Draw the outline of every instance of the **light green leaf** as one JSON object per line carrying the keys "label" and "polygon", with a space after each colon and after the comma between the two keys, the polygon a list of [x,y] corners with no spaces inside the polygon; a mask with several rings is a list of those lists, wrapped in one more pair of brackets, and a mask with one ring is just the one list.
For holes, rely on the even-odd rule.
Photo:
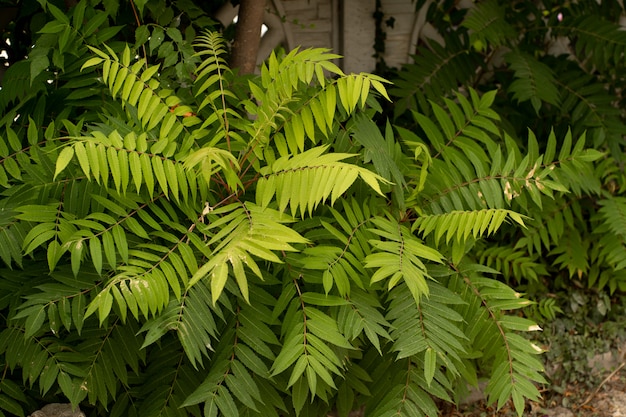
{"label": "light green leaf", "polygon": [[128,262],[128,245],[125,233],[122,227],[117,223],[111,230],[113,239],[118,252],[124,262]]}
{"label": "light green leaf", "polygon": [[214,267],[212,272],[210,276],[211,291],[212,301],[214,305],[220,296],[226,284],[228,276],[228,265],[226,262],[222,262]]}

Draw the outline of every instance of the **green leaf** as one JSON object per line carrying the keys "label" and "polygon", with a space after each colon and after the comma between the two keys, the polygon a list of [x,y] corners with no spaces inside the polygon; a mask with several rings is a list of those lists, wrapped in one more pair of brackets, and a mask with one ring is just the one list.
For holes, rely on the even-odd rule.
{"label": "green leaf", "polygon": [[173,40],[177,43],[179,44],[183,43],[183,38],[181,32],[176,28],[172,27],[168,27],[166,30],[166,34]]}
{"label": "green leaf", "polygon": [[79,272],[82,259],[83,251],[85,244],[82,239],[71,246],[70,251],[71,256],[70,256],[72,272],[73,272],[74,276],[77,276]]}
{"label": "green leaf", "polygon": [[0,394],[0,414],[2,414],[1,410],[5,410],[13,415],[23,417],[25,416],[23,409],[18,402],[11,398],[1,393]]}
{"label": "green leaf", "polygon": [[152,32],[151,37],[150,35],[149,45],[150,53],[154,52],[154,50],[160,46],[163,41],[165,37],[164,35],[164,31],[159,27],[155,27]]}
{"label": "green leaf", "polygon": [[217,388],[217,393],[215,399],[215,401],[219,409],[224,416],[229,416],[238,417],[239,413],[238,409],[231,395],[227,389],[224,386],[220,385]]}
{"label": "green leaf", "polygon": [[99,28],[105,23],[109,16],[108,13],[101,11],[96,11],[95,15],[88,21],[83,25],[79,25],[78,27],[82,28],[83,37],[87,37],[91,35]]}
{"label": "green leaf", "polygon": [[216,266],[215,266],[210,276],[211,291],[211,295],[213,304],[215,304],[219,298],[226,284],[228,276],[228,263],[222,263]]}
{"label": "green leaf", "polygon": [[72,316],[72,320],[76,328],[79,335],[80,335],[84,323],[85,313],[85,297],[80,293],[72,299],[72,304],[71,308]]}
{"label": "green leaf", "polygon": [[74,148],[70,147],[71,146],[66,146],[61,152],[57,160],[56,167],[54,172],[54,176],[55,180],[58,174],[59,175],[72,160],[74,157]]}
{"label": "green leaf", "polygon": [[102,267],[102,246],[100,240],[95,236],[89,239],[89,246],[92,262],[97,273],[101,275]]}
{"label": "green leaf", "polygon": [[277,357],[273,364],[272,369],[272,375],[277,375],[281,373],[289,367],[303,354],[305,349],[304,345],[300,344],[295,344],[297,345],[287,347],[283,346],[283,348],[280,353]]}
{"label": "green leaf", "polygon": [[37,33],[50,34],[58,33],[64,30],[67,26],[68,25],[63,22],[57,21],[58,20],[54,20],[46,23]]}
{"label": "green leaf", "polygon": [[305,311],[309,319],[307,321],[307,328],[315,335],[328,342],[347,349],[352,349],[353,347],[341,333],[339,332],[336,321],[329,316],[314,308],[308,307]]}
{"label": "green leaf", "polygon": [[38,332],[41,328],[45,320],[46,316],[45,306],[35,306],[27,311],[29,312],[25,324],[25,337],[27,338],[31,337]]}
{"label": "green leaf", "polygon": [[28,233],[24,240],[24,244],[29,244],[24,250],[24,254],[30,253],[40,246],[57,235],[56,230],[50,230],[55,228],[54,224],[43,223],[36,226]]}
{"label": "green leaf", "polygon": [[61,298],[58,303],[58,308],[60,320],[67,331],[71,329],[72,322],[71,311],[71,303],[68,298]]}
{"label": "green leaf", "polygon": [[53,15],[55,19],[69,26],[70,24],[70,20],[68,16],[62,11],[57,7],[52,4],[47,2],[46,5],[48,9],[49,12]]}
{"label": "green leaf", "polygon": [[61,371],[58,375],[57,380],[60,388],[64,395],[68,398],[74,398],[74,388],[71,377],[65,372]]}
{"label": "green leaf", "polygon": [[128,244],[126,239],[126,235],[122,227],[117,223],[111,230],[113,239],[118,252],[121,258],[126,262],[128,262]]}
{"label": "green leaf", "polygon": [[437,362],[437,354],[435,350],[429,347],[424,351],[424,377],[429,387],[433,380],[435,373]]}
{"label": "green leaf", "polygon": [[349,305],[348,301],[340,297],[329,295],[318,294],[318,293],[307,292],[302,294],[301,297],[302,301],[306,304],[310,304],[320,306],[334,306]]}
{"label": "green leaf", "polygon": [[238,400],[247,408],[258,412],[258,410],[255,403],[247,389],[250,386],[247,386],[242,382],[247,381],[243,378],[240,378],[240,375],[229,374],[225,376],[225,381],[226,385],[237,400]]}
{"label": "green leaf", "polygon": [[292,386],[292,400],[293,406],[296,412],[296,416],[299,416],[308,396],[309,388],[307,384],[306,379],[301,378]]}

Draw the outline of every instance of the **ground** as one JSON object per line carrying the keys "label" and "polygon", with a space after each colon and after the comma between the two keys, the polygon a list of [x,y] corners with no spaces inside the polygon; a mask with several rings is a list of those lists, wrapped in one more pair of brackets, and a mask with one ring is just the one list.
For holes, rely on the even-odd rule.
{"label": "ground", "polygon": [[[585,307],[578,310],[568,311],[557,318],[541,326],[545,329],[532,339],[545,350],[543,357],[549,384],[540,388],[542,399],[538,402],[528,402],[523,417],[626,417],[626,298],[620,298],[613,303],[610,317],[598,313],[593,307],[594,302],[585,303]],[[473,400],[457,407],[447,404],[441,404],[439,417],[517,417],[510,403],[498,411],[484,403],[482,394],[478,391]]]}
{"label": "ground", "polygon": [[[547,388],[541,393],[544,398],[540,403],[529,402],[524,413],[524,417],[626,417],[626,373],[625,362],[612,371],[606,371],[606,376],[596,388],[590,389],[571,384],[561,393],[554,392]],[[443,406],[439,417],[518,417],[509,405],[498,411],[486,405],[484,401],[477,401],[459,407],[449,406]]]}

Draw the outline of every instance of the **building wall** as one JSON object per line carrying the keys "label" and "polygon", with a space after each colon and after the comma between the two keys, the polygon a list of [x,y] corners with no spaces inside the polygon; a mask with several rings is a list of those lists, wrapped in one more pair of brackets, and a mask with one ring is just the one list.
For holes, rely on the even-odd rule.
{"label": "building wall", "polygon": [[375,68],[374,50],[373,48],[375,40],[375,22],[374,18],[375,6],[375,0],[342,0],[342,18],[340,22],[340,35],[342,49],[338,52],[344,56],[343,63],[343,68],[345,72],[353,72],[357,73],[363,71],[370,72]]}
{"label": "building wall", "polygon": [[[376,0],[267,0],[266,24],[269,29],[262,41],[259,56],[259,62],[265,59],[274,48],[281,45],[289,49],[299,46],[304,47],[320,47],[327,48],[345,57],[337,62],[345,72],[372,72],[375,66],[374,49],[375,34],[376,30],[374,16]],[[409,61],[409,54],[413,52],[420,31],[416,29],[420,18],[415,12],[415,0],[381,0],[382,11],[385,15],[384,20],[392,16],[395,20],[394,28],[384,27],[386,34],[386,49],[384,58],[388,66],[399,66]],[[238,10],[226,5],[216,17],[225,24],[230,23]]]}
{"label": "building wall", "polygon": [[384,57],[386,64],[391,67],[398,67],[409,61],[409,56],[414,53],[418,34],[415,25],[418,17],[415,11],[415,2],[410,0],[382,0],[382,10],[385,15],[384,19],[393,18],[394,20],[393,28],[383,27],[383,29],[386,33],[385,52]]}
{"label": "building wall", "polygon": [[331,0],[282,0],[281,2],[284,9],[286,21],[286,29],[292,31],[294,46],[311,47],[321,47],[334,49],[338,46],[335,38],[336,30],[333,25],[337,12],[335,9],[337,5]]}

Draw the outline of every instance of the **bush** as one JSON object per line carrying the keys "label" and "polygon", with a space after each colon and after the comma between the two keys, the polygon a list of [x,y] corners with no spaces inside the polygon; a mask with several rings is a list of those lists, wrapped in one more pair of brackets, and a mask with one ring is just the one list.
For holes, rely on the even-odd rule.
{"label": "bush", "polygon": [[[476,249],[477,260],[502,272],[505,281],[537,298],[543,305],[541,319],[550,319],[558,311],[548,306],[567,306],[573,290],[614,293],[626,289],[624,270],[626,264],[623,219],[626,208],[624,204],[623,142],[626,126],[623,109],[624,62],[621,57],[626,47],[626,35],[619,23],[625,11],[618,2],[581,1],[575,3],[522,1],[513,3],[490,0],[475,3],[468,10],[450,2],[431,3],[417,2],[416,8],[428,7],[427,20],[437,31],[433,39],[424,41],[417,49],[414,62],[401,70],[392,78],[395,86],[390,92],[398,104],[394,109],[397,123],[422,135],[423,131],[412,112],[423,112],[428,118],[436,117],[429,100],[443,105],[445,99],[454,99],[458,85],[471,86],[483,92],[498,90],[492,108],[500,117],[509,142],[514,142],[530,159],[528,165],[533,166],[539,153],[554,155],[555,146],[570,149],[569,132],[573,138],[586,136],[588,145],[604,154],[595,165],[583,165],[571,160],[558,177],[569,193],[556,192],[553,199],[540,198],[536,191],[532,203],[513,192],[512,209],[529,215],[525,228],[509,229],[490,242],[481,241]],[[553,304],[545,293],[558,293],[559,303]],[[526,144],[529,129],[536,135],[537,141]],[[483,183],[481,172],[468,181]],[[473,208],[472,204],[464,202],[456,208]],[[536,167],[541,169],[546,157]]]}
{"label": "bush", "polygon": [[[529,216],[558,208],[570,189],[578,195],[598,187],[593,163],[605,155],[585,147],[585,134],[550,134],[542,151],[532,131],[523,146],[510,136],[494,108],[497,92],[469,89],[414,113],[415,131],[387,124],[382,130],[372,121],[387,98],[386,80],[372,74],[343,74],[331,61],[338,57],[318,48],[271,56],[258,77],[238,76],[226,65],[226,42],[216,32],[201,33],[192,49],[193,22],[183,33],[175,25],[137,30],[135,45],[120,41],[119,28],[98,8],[81,1],[67,15],[45,2],[50,15],[28,60],[13,65],[31,70],[25,87],[2,93],[8,109],[0,142],[0,256],[6,266],[0,270],[0,363],[5,371],[0,382],[0,410],[21,416],[41,403],[68,399],[94,415],[323,415],[335,410],[340,416],[362,407],[367,415],[437,415],[434,398],[452,402],[481,377],[487,376],[489,400],[501,406],[511,399],[521,416],[526,398],[537,399],[536,383],[543,383],[540,349],[521,335],[539,328],[517,312],[532,303],[494,276],[501,271],[542,271],[533,258],[509,257],[509,265],[493,259],[510,249],[501,236],[553,233],[551,225],[540,229]],[[161,53],[166,38],[176,54]],[[40,66],[49,56],[56,67]]]}

